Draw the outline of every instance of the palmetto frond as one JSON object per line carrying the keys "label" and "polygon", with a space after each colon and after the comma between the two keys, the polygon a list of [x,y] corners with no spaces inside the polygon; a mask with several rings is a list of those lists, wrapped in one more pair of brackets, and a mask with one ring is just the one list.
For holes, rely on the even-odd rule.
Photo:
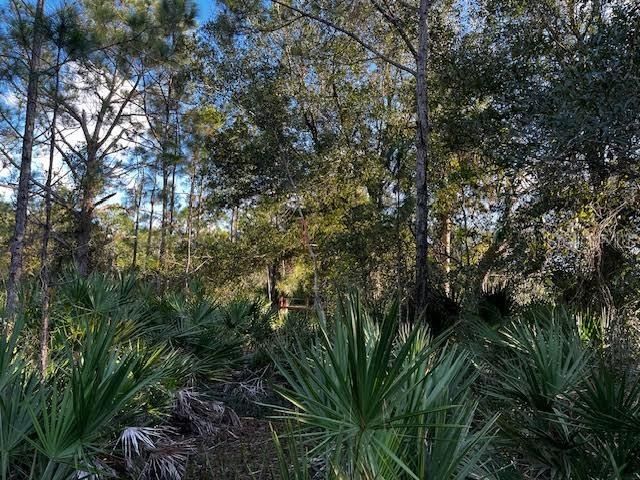
{"label": "palmetto frond", "polygon": [[396,312],[392,309],[381,318],[371,318],[355,295],[340,302],[334,330],[330,331],[325,322],[321,322],[318,342],[310,349],[285,352],[286,362],[279,362],[280,371],[291,387],[281,392],[292,406],[277,408],[281,416],[294,419],[304,427],[304,437],[313,446],[312,453],[321,454],[334,466],[349,478],[464,478],[463,473],[476,472],[480,467],[491,421],[475,435],[471,429],[474,407],[463,397],[472,376],[466,356],[456,349],[442,350],[442,341],[428,342],[421,327],[399,335]]}

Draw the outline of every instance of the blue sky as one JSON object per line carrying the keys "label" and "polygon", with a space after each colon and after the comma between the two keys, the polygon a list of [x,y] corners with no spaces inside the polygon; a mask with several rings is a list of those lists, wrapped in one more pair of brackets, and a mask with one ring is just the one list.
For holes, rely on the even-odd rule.
{"label": "blue sky", "polygon": [[216,0],[195,0],[198,8],[198,17],[200,24],[210,19],[217,9],[217,4]]}

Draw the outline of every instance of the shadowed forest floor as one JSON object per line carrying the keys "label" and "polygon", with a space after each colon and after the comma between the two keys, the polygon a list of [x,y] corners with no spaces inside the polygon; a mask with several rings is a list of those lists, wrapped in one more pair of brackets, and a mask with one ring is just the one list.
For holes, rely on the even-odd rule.
{"label": "shadowed forest floor", "polygon": [[187,478],[195,480],[205,479],[254,480],[268,480],[281,478],[277,473],[277,458],[271,435],[270,423],[269,419],[249,417],[240,417],[241,426],[231,428],[204,442],[198,455],[193,457],[188,468]]}
{"label": "shadowed forest floor", "polygon": [[0,275],[0,480],[364,480],[640,480],[640,17],[640,0],[0,0]]}
{"label": "shadowed forest floor", "polygon": [[246,369],[234,372],[226,382],[219,382],[211,385],[209,393],[211,397],[223,402],[235,418],[232,422],[223,421],[217,432],[211,435],[200,435],[193,433],[193,440],[197,446],[197,453],[190,458],[185,478],[191,480],[217,479],[224,480],[273,480],[281,478],[278,472],[277,454],[272,435],[272,426],[277,429],[277,421],[270,418],[272,411],[267,405],[275,405],[282,401],[273,390],[274,377],[271,368],[256,372]]}

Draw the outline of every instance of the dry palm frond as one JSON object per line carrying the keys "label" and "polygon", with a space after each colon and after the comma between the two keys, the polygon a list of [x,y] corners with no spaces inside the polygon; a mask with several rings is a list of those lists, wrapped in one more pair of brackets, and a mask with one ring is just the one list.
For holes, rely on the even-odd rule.
{"label": "dry palm frond", "polygon": [[189,455],[193,453],[195,449],[192,442],[185,441],[179,442],[168,440],[167,443],[160,445],[151,452],[143,469],[140,478],[152,479],[180,480],[184,475],[186,468],[186,463]]}
{"label": "dry palm frond", "polygon": [[177,391],[174,404],[174,414],[180,419],[184,421],[194,430],[202,435],[210,435],[217,434],[220,430],[220,426],[225,425],[236,427],[240,425],[240,420],[236,413],[221,402],[207,399],[201,394],[190,388]]}
{"label": "dry palm frond", "polygon": [[258,402],[268,394],[264,384],[264,376],[267,370],[267,367],[259,374],[257,374],[246,380],[225,384],[224,389],[225,394],[233,398],[247,403]]}
{"label": "dry palm frond", "polygon": [[99,480],[103,478],[112,478],[116,476],[116,472],[110,467],[104,463],[94,458],[91,462],[91,472],[80,470],[75,471],[72,478],[76,480]]}
{"label": "dry palm frond", "polygon": [[155,450],[157,442],[168,438],[166,429],[147,427],[128,427],[123,430],[116,444],[121,446],[123,451],[124,457],[128,468],[130,469],[136,457],[140,457],[145,451]]}

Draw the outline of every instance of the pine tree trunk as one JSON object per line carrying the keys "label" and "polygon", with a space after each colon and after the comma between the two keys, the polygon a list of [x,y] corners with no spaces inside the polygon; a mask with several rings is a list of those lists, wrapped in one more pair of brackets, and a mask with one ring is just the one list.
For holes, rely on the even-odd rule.
{"label": "pine tree trunk", "polygon": [[90,249],[92,214],[92,205],[90,199],[83,199],[80,212],[78,214],[76,240],[77,238],[77,243],[75,259],[76,268],[80,276],[87,277],[89,273],[89,265]]}
{"label": "pine tree trunk", "polygon": [[175,188],[176,166],[175,163],[172,168],[171,190],[170,205],[169,231],[170,238],[174,233],[175,211],[175,197],[176,193]]}
{"label": "pine tree trunk", "polygon": [[137,264],[137,257],[139,238],[140,210],[142,201],[142,197],[144,182],[144,169],[142,175],[138,189],[136,193],[135,204],[135,213],[134,234],[134,238],[131,269],[133,272],[136,268]]}
{"label": "pine tree trunk", "polygon": [[427,179],[429,160],[429,133],[430,129],[429,120],[428,92],[427,77],[429,38],[428,22],[429,0],[420,0],[419,15],[419,34],[417,54],[416,83],[416,106],[417,110],[416,141],[416,216],[415,233],[416,237],[415,294],[416,316],[419,317],[424,314],[428,301],[429,279],[428,254],[428,218],[429,212]]}
{"label": "pine tree trunk", "polygon": [[193,227],[193,218],[194,202],[195,188],[198,164],[197,159],[198,154],[196,149],[194,156],[190,181],[190,187],[188,203],[187,230],[187,258],[185,270],[185,275],[187,278],[190,272],[192,251]]}
{"label": "pine tree trunk", "polygon": [[56,142],[56,136],[57,118],[59,106],[57,98],[59,93],[60,81],[60,63],[61,49],[58,48],[56,56],[56,66],[54,95],[55,97],[52,115],[50,144],[49,151],[49,159],[46,183],[45,196],[45,222],[43,228],[43,234],[41,250],[41,270],[40,274],[41,288],[41,329],[40,352],[40,366],[42,375],[44,376],[48,363],[48,350],[49,340],[50,318],[49,310],[50,304],[50,275],[48,251],[51,230],[52,216],[52,189],[53,167]]}
{"label": "pine tree trunk", "polygon": [[81,197],[80,210],[77,215],[77,242],[75,260],[77,271],[83,277],[88,277],[90,269],[90,245],[92,234],[92,225],[95,206],[95,200],[97,193],[97,181],[99,174],[98,170],[97,149],[97,145],[90,143],[87,147],[86,171],[81,186]]}
{"label": "pine tree trunk", "polygon": [[10,249],[11,258],[7,283],[6,318],[11,322],[17,309],[18,297],[18,291],[21,279],[23,266],[23,252],[27,223],[29,195],[29,189],[31,177],[31,169],[38,90],[39,68],[42,45],[42,30],[41,26],[44,6],[44,0],[37,1],[34,23],[32,51],[29,66],[29,74],[27,90],[27,101],[22,148],[21,162],[16,205],[14,234]]}
{"label": "pine tree trunk", "polygon": [[161,270],[165,264],[166,242],[168,222],[169,192],[169,168],[165,159],[163,157],[162,168],[162,190],[161,194],[162,198],[162,208],[161,229],[161,233],[159,253],[159,259]]}
{"label": "pine tree trunk", "polygon": [[159,257],[160,269],[164,272],[165,261],[167,234],[167,230],[169,218],[169,177],[170,173],[169,156],[169,133],[171,117],[172,79],[170,77],[165,102],[165,114],[162,143],[162,207],[161,230]]}
{"label": "pine tree trunk", "polygon": [[197,200],[195,208],[196,212],[194,224],[194,239],[193,237],[194,249],[196,245],[197,245],[200,233],[201,227],[202,203],[204,188],[204,176],[200,174],[200,180],[198,188]]}
{"label": "pine tree trunk", "polygon": [[148,234],[145,255],[145,267],[147,264],[148,260],[151,255],[152,236],[153,230],[153,224],[155,201],[156,186],[157,182],[156,179],[156,175],[157,165],[154,171],[153,176],[153,184],[150,196],[150,210],[149,219]]}

